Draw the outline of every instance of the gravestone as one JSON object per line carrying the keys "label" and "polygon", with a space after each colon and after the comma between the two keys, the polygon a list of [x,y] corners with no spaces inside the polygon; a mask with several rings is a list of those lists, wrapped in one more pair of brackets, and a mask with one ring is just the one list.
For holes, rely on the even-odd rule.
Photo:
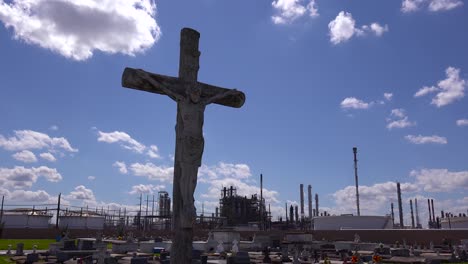
{"label": "gravestone", "polygon": [[232,264],[250,264],[251,262],[248,252],[243,251],[239,251],[237,254],[229,257],[228,256],[227,263]]}
{"label": "gravestone", "polygon": [[244,104],[245,95],[235,89],[231,90],[202,83],[197,81],[199,66],[200,51],[198,50],[200,34],[193,29],[183,28],[181,34],[179,68],[179,77],[170,77],[129,68],[125,69],[122,78],[122,86],[129,88],[165,95],[177,102],[176,144],[175,151],[173,187],[173,223],[174,237],[171,252],[173,264],[182,264],[191,263],[191,254],[193,235],[193,225],[195,213],[194,200],[193,196],[197,182],[198,169],[201,165],[204,146],[203,130],[204,114],[206,106],[212,103],[239,108]]}
{"label": "gravestone", "polygon": [[148,264],[148,258],[144,257],[132,257],[131,260],[130,264]]}
{"label": "gravestone", "polygon": [[20,256],[24,255],[23,249],[24,251],[24,243],[18,243],[16,248],[16,252],[15,254],[16,256]]}
{"label": "gravestone", "polygon": [[281,249],[281,261],[284,262],[291,262],[291,260],[288,255],[288,248],[287,246],[283,246]]}
{"label": "gravestone", "polygon": [[38,262],[39,260],[39,254],[37,253],[29,253],[31,254],[27,254],[26,260],[25,264],[31,264],[35,262]]}

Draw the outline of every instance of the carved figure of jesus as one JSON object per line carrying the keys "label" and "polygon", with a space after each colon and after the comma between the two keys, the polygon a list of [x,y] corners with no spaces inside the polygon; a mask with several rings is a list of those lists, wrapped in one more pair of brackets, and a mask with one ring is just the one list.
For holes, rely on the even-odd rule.
{"label": "carved figure of jesus", "polygon": [[[146,72],[142,70],[137,70],[140,77],[161,90],[172,99],[177,102],[176,146],[175,157],[176,164],[173,170],[180,170],[180,178],[178,182],[181,195],[181,207],[185,211],[185,215],[195,215],[194,199],[193,195],[197,184],[198,169],[201,165],[204,146],[203,128],[204,118],[204,112],[207,105],[235,94],[239,92],[235,89],[231,89],[207,98],[201,98],[201,89],[197,83],[186,84],[185,91],[185,95],[179,94],[166,87],[163,83],[159,83]],[[181,218],[181,228],[191,228],[194,219],[185,218]]]}

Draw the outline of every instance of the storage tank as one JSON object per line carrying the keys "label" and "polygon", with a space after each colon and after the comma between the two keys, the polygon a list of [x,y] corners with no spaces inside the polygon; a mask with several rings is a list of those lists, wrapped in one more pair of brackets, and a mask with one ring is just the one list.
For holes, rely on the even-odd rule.
{"label": "storage tank", "polygon": [[359,229],[392,229],[392,221],[390,216],[365,216],[342,215],[338,216],[328,216],[314,217],[313,222],[314,226],[314,230],[336,230]]}
{"label": "storage tank", "polygon": [[468,217],[462,217],[445,217],[441,219],[441,228],[444,229],[468,229]]}
{"label": "storage tank", "polygon": [[46,214],[29,213],[23,212],[25,213],[15,212],[5,212],[2,217],[2,222],[4,222],[4,229],[11,228],[48,228],[49,226],[52,215]]}
{"label": "storage tank", "polygon": [[59,221],[59,226],[60,228],[64,228],[68,227],[70,229],[94,229],[101,230],[104,228],[104,224],[105,218],[102,216],[91,216],[87,215],[85,216],[73,215],[70,215],[66,216],[60,216]]}

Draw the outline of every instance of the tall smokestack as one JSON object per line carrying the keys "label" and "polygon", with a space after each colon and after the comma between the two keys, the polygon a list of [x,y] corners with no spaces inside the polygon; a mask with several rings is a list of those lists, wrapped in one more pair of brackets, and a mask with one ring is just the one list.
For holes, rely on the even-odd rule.
{"label": "tall smokestack", "polygon": [[298,207],[296,204],[295,209],[295,222],[298,223],[299,222],[299,218]]}
{"label": "tall smokestack", "polygon": [[399,213],[400,227],[401,229],[404,228],[403,215],[403,209],[402,204],[401,191],[400,184],[401,183],[397,182],[397,193],[398,197]]}
{"label": "tall smokestack", "polygon": [[311,219],[313,218],[312,213],[312,189],[311,185],[308,185],[308,204],[309,218]]}
{"label": "tall smokestack", "polygon": [[292,204],[290,207],[289,217],[290,215],[289,219],[290,223],[294,223],[294,209]]}
{"label": "tall smokestack", "polygon": [[435,200],[431,199],[432,214],[432,218],[434,222],[436,221],[435,214],[434,205],[434,201]]}
{"label": "tall smokestack", "polygon": [[433,222],[432,218],[431,209],[430,203],[430,199],[427,199],[429,214],[429,222]]}
{"label": "tall smokestack", "polygon": [[394,205],[392,201],[391,206],[391,215],[393,227],[395,225],[394,216]]}
{"label": "tall smokestack", "polygon": [[263,210],[263,176],[261,173],[260,178],[260,211],[259,209],[260,215],[260,226],[261,226],[260,230],[263,230],[263,217],[264,219]]}
{"label": "tall smokestack", "polygon": [[300,184],[300,217],[301,223],[304,219],[304,193],[303,186],[304,188],[303,184]]}
{"label": "tall smokestack", "polygon": [[360,216],[360,209],[359,196],[359,192],[358,185],[359,187],[358,181],[357,164],[357,147],[353,147],[354,161],[355,178],[356,190],[356,199],[357,211],[357,215]]}
{"label": "tall smokestack", "polygon": [[287,201],[285,204],[285,220],[287,224],[288,221],[288,210]]}
{"label": "tall smokestack", "polygon": [[420,221],[419,217],[418,204],[417,200],[415,197],[415,202],[416,218],[416,227],[419,228],[420,226]]}
{"label": "tall smokestack", "polygon": [[411,199],[410,198],[410,202],[411,218],[412,227],[413,229],[415,228],[415,224],[413,210],[413,204]]}
{"label": "tall smokestack", "polygon": [[319,216],[319,198],[317,192],[315,195],[315,208],[316,216]]}

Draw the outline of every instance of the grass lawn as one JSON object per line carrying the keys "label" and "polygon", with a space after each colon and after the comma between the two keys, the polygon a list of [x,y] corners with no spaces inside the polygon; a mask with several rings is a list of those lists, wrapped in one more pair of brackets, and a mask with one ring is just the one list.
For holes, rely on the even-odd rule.
{"label": "grass lawn", "polygon": [[[12,245],[12,250],[16,250],[16,245],[19,243],[24,243],[24,249],[27,250],[32,250],[34,245],[37,245],[37,249],[40,250],[45,250],[49,248],[49,244],[52,243],[57,242],[53,239],[0,239],[0,250],[6,250],[8,249],[8,245]],[[0,260],[0,264],[4,264],[5,263]]]}
{"label": "grass lawn", "polygon": [[14,262],[10,260],[10,257],[4,256],[0,256],[0,264],[13,264]]}

